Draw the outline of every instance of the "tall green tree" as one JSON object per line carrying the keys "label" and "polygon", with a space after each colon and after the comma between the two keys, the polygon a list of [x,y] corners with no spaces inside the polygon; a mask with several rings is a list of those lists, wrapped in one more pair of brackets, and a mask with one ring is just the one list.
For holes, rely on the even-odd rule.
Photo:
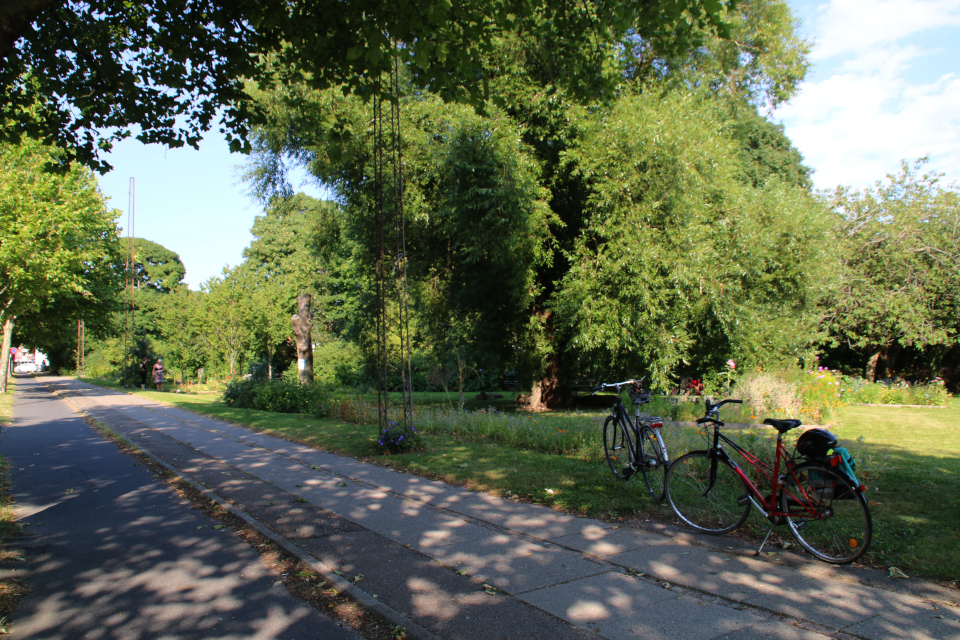
{"label": "tall green tree", "polygon": [[[720,206],[735,208],[756,189],[763,191],[769,216],[770,201],[784,200],[788,212],[810,206],[808,172],[782,132],[758,114],[757,105],[774,84],[788,92],[796,84],[764,76],[776,68],[777,43],[756,47],[754,69],[737,81],[738,91],[721,78],[709,86],[703,78],[724,68],[714,61],[686,71],[678,66],[670,77],[631,75],[628,56],[607,60],[607,67],[570,68],[557,48],[593,45],[589,39],[561,42],[548,36],[528,37],[522,31],[507,31],[483,66],[496,70],[489,79],[494,97],[482,118],[453,106],[437,110],[435,98],[409,89],[401,103],[408,254],[422,329],[432,343],[473,342],[481,352],[498,351],[491,340],[473,341],[479,327],[490,335],[500,330],[501,345],[515,345],[526,355],[537,354],[531,365],[543,404],[561,402],[564,355],[581,362],[584,352],[568,351],[556,329],[567,330],[556,295],[579,259],[583,241],[607,222],[596,214],[598,192],[607,189],[593,155],[611,164],[603,170],[613,176],[657,146],[658,130],[617,128],[633,154],[611,155],[616,147],[609,139],[602,146],[584,141],[625,104],[649,103],[693,92],[712,95],[716,100],[697,108],[676,109],[663,117],[709,118],[710,141],[724,140],[721,176],[729,180]],[[262,109],[272,118],[259,132],[258,150],[264,185],[278,187],[284,161],[300,162],[342,197],[348,210],[345,233],[361,247],[372,247],[372,137],[367,106],[333,91],[319,92],[291,83],[281,91],[261,93]],[[628,35],[664,63],[692,65],[691,42],[714,47],[709,30],[672,42],[665,32],[650,32],[640,25]],[[564,78],[577,73],[583,86],[600,86],[617,77],[621,91],[584,106]],[[781,20],[762,35],[793,42],[793,22]],[[486,295],[481,286],[494,280],[512,284],[495,295]],[[497,219],[507,221],[490,233],[480,221]],[[502,257],[509,276],[491,269]],[[371,256],[360,251],[354,263],[370,264]],[[783,64],[801,76],[806,65]],[[713,329],[714,334],[728,340],[735,333]],[[803,49],[786,44],[782,47],[802,57]],[[708,196],[706,191],[690,195],[690,203]],[[709,340],[700,340],[700,351],[709,352]],[[672,366],[683,366],[684,356],[670,360]],[[695,327],[683,330],[699,332],[709,328]],[[696,366],[713,366],[711,358]]]}
{"label": "tall green tree", "polygon": [[168,293],[181,284],[186,274],[186,269],[177,253],[155,242],[141,238],[134,238],[133,278],[136,288],[143,290],[152,290],[162,293]]}
{"label": "tall green tree", "polygon": [[825,306],[833,345],[847,347],[858,353],[868,378],[888,377],[892,374],[898,352],[907,347],[930,352],[932,359],[937,362],[945,350],[954,346],[960,333],[960,191],[955,184],[943,185],[942,174],[925,170],[926,158],[911,165],[904,161],[900,172],[862,192],[840,187],[827,200],[838,216],[835,237],[841,271],[840,285]]}
{"label": "tall green tree", "polygon": [[667,389],[673,376],[691,364],[698,372],[720,369],[728,358],[747,364],[763,364],[796,355],[817,338],[819,290],[822,278],[829,219],[807,190],[773,178],[757,189],[746,178],[736,142],[727,134],[714,104],[693,94],[651,94],[624,99],[586,126],[580,145],[568,154],[590,188],[585,208],[588,218],[569,257],[571,266],[554,297],[557,321],[570,356],[575,357],[580,370],[600,377],[630,375],[647,369],[656,385]]}
{"label": "tall green tree", "polygon": [[207,353],[223,363],[229,376],[235,377],[244,364],[244,358],[253,341],[256,322],[251,302],[256,286],[247,272],[240,267],[230,269],[225,268],[221,277],[212,277],[201,286],[205,295],[200,298],[200,304],[195,317],[203,340],[207,347]]}
{"label": "tall green tree", "polygon": [[77,166],[61,176],[42,171],[48,160],[61,156],[59,151],[28,139],[18,145],[0,144],[0,324],[3,328],[3,352],[0,356],[0,369],[6,366],[15,320],[20,324],[19,336],[31,344],[41,344],[64,326],[83,318],[88,319],[92,333],[103,328],[122,282],[123,263],[119,253],[118,232],[116,225],[117,212],[108,210],[91,171]]}

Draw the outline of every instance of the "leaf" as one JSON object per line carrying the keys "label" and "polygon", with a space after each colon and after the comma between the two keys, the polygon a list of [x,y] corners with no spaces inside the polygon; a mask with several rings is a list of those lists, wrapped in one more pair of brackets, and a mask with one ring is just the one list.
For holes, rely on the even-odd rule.
{"label": "leaf", "polygon": [[903,579],[907,579],[910,577],[897,567],[891,566],[889,569],[889,576],[892,578]]}

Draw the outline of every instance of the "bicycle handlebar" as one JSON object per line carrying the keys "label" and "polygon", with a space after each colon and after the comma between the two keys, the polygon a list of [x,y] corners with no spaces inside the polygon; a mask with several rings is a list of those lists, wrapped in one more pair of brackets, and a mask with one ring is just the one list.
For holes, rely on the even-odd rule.
{"label": "bicycle handlebar", "polygon": [[614,388],[619,391],[620,387],[627,385],[638,384],[642,382],[642,378],[641,380],[630,379],[625,381],[614,383],[602,383],[591,390],[592,391],[591,395],[595,395],[597,393],[606,389]]}
{"label": "bicycle handlebar", "polygon": [[712,405],[709,398],[705,399],[706,411],[704,417],[696,420],[697,424],[702,424],[706,422],[717,422],[716,418],[710,417],[716,415],[720,407],[726,404],[741,404],[744,402],[740,399],[725,399]]}

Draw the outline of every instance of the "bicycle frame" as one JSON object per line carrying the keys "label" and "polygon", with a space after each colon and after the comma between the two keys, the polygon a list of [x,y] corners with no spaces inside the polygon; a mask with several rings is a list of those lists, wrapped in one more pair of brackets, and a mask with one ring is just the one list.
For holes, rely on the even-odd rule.
{"label": "bicycle frame", "polygon": [[[773,468],[720,432],[720,424],[714,423],[714,442],[709,451],[714,456],[711,461],[711,476],[707,493],[711,489],[716,478],[716,466],[721,459],[728,463],[745,484],[751,493],[745,496],[767,518],[780,525],[783,517],[797,514],[778,510],[778,492],[785,493],[810,516],[816,517],[818,513],[814,500],[804,491],[803,486],[793,471],[795,465],[782,442],[782,433],[778,432]],[[758,472],[766,478],[771,490],[769,501],[758,486],[751,479],[735,459],[728,454],[721,445],[721,440],[729,445]],[[785,468],[796,481],[795,485],[802,495],[802,499],[783,488],[781,468]]]}
{"label": "bicycle frame", "polygon": [[[601,386],[613,387],[616,388],[617,393],[615,402],[611,410],[611,416],[619,419],[623,419],[628,428],[628,438],[631,455],[635,458],[640,457],[639,445],[641,421],[640,405],[636,405],[636,416],[632,420],[628,411],[621,398],[620,386],[628,385],[638,383],[634,380],[619,383],[613,383]],[[654,429],[658,428],[656,425],[662,426],[662,420],[652,420],[649,426]],[[667,454],[664,448],[664,457],[666,458]],[[668,462],[668,458],[663,461]]]}

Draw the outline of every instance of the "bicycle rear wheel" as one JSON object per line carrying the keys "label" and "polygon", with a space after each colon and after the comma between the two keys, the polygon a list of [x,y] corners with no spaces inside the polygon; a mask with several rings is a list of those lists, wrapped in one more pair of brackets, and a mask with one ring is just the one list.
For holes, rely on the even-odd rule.
{"label": "bicycle rear wheel", "polygon": [[869,547],[872,536],[872,520],[867,501],[862,492],[843,475],[831,468],[815,464],[805,464],[798,467],[784,479],[783,486],[784,492],[781,496],[781,509],[789,514],[786,518],[789,528],[800,545],[817,558],[829,563],[842,564],[853,562],[862,556]]}
{"label": "bicycle rear wheel", "polygon": [[644,426],[640,431],[640,444],[638,448],[640,453],[640,462],[639,466],[643,474],[648,489],[653,497],[658,500],[662,500],[665,495],[665,477],[667,466],[665,450],[662,440],[657,432],[648,426]]}
{"label": "bicycle rear wheel", "polygon": [[622,480],[627,480],[635,473],[635,464],[632,443],[627,426],[622,423],[615,415],[607,416],[603,426],[603,437],[605,454],[608,465],[615,476]]}
{"label": "bicycle rear wheel", "polygon": [[712,534],[730,533],[744,523],[749,514],[751,502],[741,499],[749,493],[743,481],[728,463],[707,451],[695,451],[682,456],[672,463],[666,473],[666,498],[673,511],[683,522],[699,531]]}

